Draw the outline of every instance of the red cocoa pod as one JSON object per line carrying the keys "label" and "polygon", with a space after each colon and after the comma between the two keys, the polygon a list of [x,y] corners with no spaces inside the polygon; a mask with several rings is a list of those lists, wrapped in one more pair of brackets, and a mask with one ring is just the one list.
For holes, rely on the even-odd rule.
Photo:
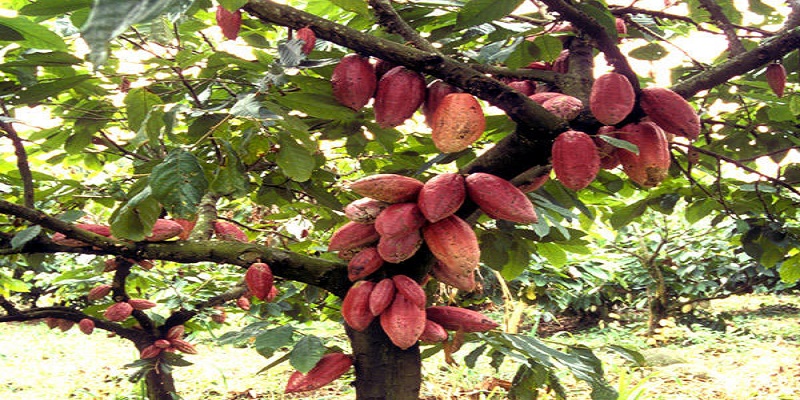
{"label": "red cocoa pod", "polygon": [[600,157],[600,169],[610,170],[615,168],[621,164],[617,153],[617,148],[599,136],[607,136],[613,138],[617,138],[616,132],[616,128],[612,126],[604,126],[598,129],[597,136],[593,138],[597,148],[598,153]]}
{"label": "red cocoa pod", "polygon": [[316,43],[316,36],[314,32],[310,27],[306,26],[297,30],[295,34],[296,38],[305,41],[301,49],[301,52],[307,55],[313,50]]}
{"label": "red cocoa pod", "polygon": [[563,95],[561,96],[554,97],[542,103],[543,107],[558,117],[568,121],[577,117],[583,109],[583,103],[578,99],[572,96]]}
{"label": "red cocoa pod", "polygon": [[431,126],[434,114],[442,100],[447,95],[453,93],[457,93],[461,91],[460,89],[443,81],[440,79],[436,79],[427,85],[425,99],[422,106],[422,111],[425,118],[425,123]]}
{"label": "red cocoa pod", "polygon": [[390,278],[385,278],[377,283],[370,294],[369,303],[369,309],[373,316],[378,316],[388,307],[392,304],[396,291],[394,281]]}
{"label": "red cocoa pod", "polygon": [[373,223],[378,215],[387,207],[389,206],[389,203],[367,197],[365,197],[354,201],[345,206],[344,209],[345,216],[352,221],[360,223]]}
{"label": "red cocoa pod", "polygon": [[129,299],[128,302],[133,308],[135,310],[144,310],[149,309],[154,307],[158,304],[150,300],[135,298],[137,299]]}
{"label": "red cocoa pod", "polygon": [[557,179],[566,187],[576,191],[585,188],[595,179],[600,168],[600,157],[594,140],[588,134],[578,131],[570,130],[559,134],[552,146],[552,167]]}
{"label": "red cocoa pod", "polygon": [[95,324],[93,320],[86,318],[84,318],[79,321],[78,325],[81,332],[87,335],[88,335],[92,334],[94,329],[95,329]]}
{"label": "red cocoa pod", "polygon": [[431,272],[434,278],[435,278],[440,282],[466,292],[471,292],[476,289],[475,275],[475,271],[473,270],[467,272],[457,268],[451,268],[440,261],[437,260],[433,267]]}
{"label": "red cocoa pod", "polygon": [[[551,64],[540,61],[535,61],[530,63],[524,68],[530,69],[543,70],[549,70],[553,69]],[[527,37],[526,40],[528,40]]]}
{"label": "red cocoa pod", "polygon": [[245,283],[251,294],[260,300],[265,300],[274,284],[274,276],[268,264],[261,262],[251,263],[245,274]]}
{"label": "red cocoa pod", "polygon": [[360,247],[355,247],[351,249],[341,250],[337,252],[337,257],[342,260],[345,261],[349,261],[353,259],[359,252],[365,248],[371,246],[358,246]]}
{"label": "red cocoa pod", "polygon": [[58,327],[62,332],[65,332],[71,329],[75,324],[75,322],[70,320],[62,319],[57,319]]}
{"label": "red cocoa pod", "polygon": [[172,347],[176,348],[179,351],[188,354],[196,354],[198,353],[196,349],[193,345],[188,342],[181,339],[171,339],[169,341]]}
{"label": "red cocoa pod", "polygon": [[560,73],[568,73],[569,69],[569,57],[570,53],[568,49],[563,49],[557,58],[553,61],[552,66],[552,71]]}
{"label": "red cocoa pod", "polygon": [[547,101],[557,97],[566,96],[562,93],[554,92],[540,92],[529,96],[530,99],[537,103],[541,105]]}
{"label": "red cocoa pod", "polygon": [[403,350],[407,349],[416,344],[425,327],[426,315],[424,308],[420,307],[413,302],[407,299],[401,293],[396,293],[392,304],[380,314],[380,324],[386,334],[395,345]]}
{"label": "red cocoa pod", "polygon": [[353,357],[342,353],[330,353],[323,356],[317,363],[308,373],[304,374],[300,371],[296,371],[291,375],[285,388],[285,393],[294,393],[314,390],[322,387],[337,379],[350,369],[353,364]]}
{"label": "red cocoa pod", "polygon": [[410,258],[420,249],[423,240],[419,230],[414,230],[402,235],[392,236],[382,236],[379,241],[377,246],[377,250],[381,258],[385,261],[391,263],[400,263]]}
{"label": "red cocoa pod", "polygon": [[118,302],[108,307],[104,313],[104,316],[107,320],[115,322],[119,322],[123,321],[129,317],[133,311],[133,307],[129,303],[125,302]]}
{"label": "red cocoa pod", "polygon": [[167,332],[164,339],[170,340],[179,339],[184,336],[185,331],[185,327],[182,325],[178,325],[171,327]]}
{"label": "red cocoa pod", "polygon": [[434,343],[443,342],[447,340],[448,334],[446,330],[439,324],[428,319],[426,319],[425,327],[418,340],[429,343]]}
{"label": "red cocoa pod", "polygon": [[141,267],[146,270],[151,270],[154,266],[154,264],[152,260],[135,260],[134,262]]}
{"label": "red cocoa pod", "polygon": [[251,303],[249,298],[248,297],[243,295],[238,298],[236,303],[239,308],[245,311],[249,311],[251,307]]}
{"label": "red cocoa pod", "polygon": [[375,59],[374,68],[376,78],[379,79],[389,71],[394,68],[398,66],[398,65],[386,60],[382,59]]}
{"label": "red cocoa pod", "polygon": [[643,110],[651,120],[664,130],[673,134],[693,139],[698,138],[701,128],[700,119],[693,107],[681,96],[669,89],[665,88],[646,88],[641,90],[640,105]]}
{"label": "red cocoa pod", "polygon": [[459,307],[449,306],[433,306],[426,309],[426,315],[428,319],[437,323],[445,329],[450,330],[466,332],[486,332],[499,326],[499,324],[493,321],[479,312]]}
{"label": "red cocoa pod", "polygon": [[378,82],[375,94],[374,111],[375,119],[379,126],[386,128],[397,126],[402,124],[413,115],[415,111],[419,108],[425,99],[426,85],[424,77],[419,73],[399,65],[383,75]]}
{"label": "red cocoa pod", "polygon": [[528,193],[536,190],[543,186],[550,178],[549,169],[547,172],[537,176],[534,176],[528,179],[521,181],[517,188],[524,193]]}
{"label": "red cocoa pod", "polygon": [[397,293],[402,294],[407,299],[419,307],[424,307],[427,301],[427,297],[423,288],[413,279],[405,275],[396,275],[391,278],[393,280]]}
{"label": "red cocoa pod", "polygon": [[215,237],[220,240],[224,240],[244,242],[249,242],[248,238],[244,231],[243,231],[234,223],[222,220],[213,221],[212,225]]}
{"label": "red cocoa pod", "polygon": [[615,18],[615,26],[618,36],[618,42],[621,42],[624,37],[627,36],[627,26],[625,20],[624,20],[620,18]]}
{"label": "red cocoa pod", "polygon": [[375,221],[375,230],[382,236],[398,236],[420,229],[426,220],[424,216],[415,202],[408,202],[406,203],[398,203],[392,204],[382,211],[377,217]]}
{"label": "red cocoa pod", "polygon": [[466,188],[469,198],[477,204],[484,213],[493,218],[506,220],[519,223],[535,223],[538,219],[532,203],[524,193],[508,181],[494,175],[479,172],[468,175],[465,179]]}
{"label": "red cocoa pod", "polygon": [[349,54],[342,58],[332,72],[331,80],[333,95],[340,104],[357,111],[364,107],[369,101],[375,93],[377,82],[374,69],[368,58],[355,54]]}
{"label": "red cocoa pod", "polygon": [[389,203],[411,202],[416,201],[419,192],[423,186],[422,182],[414,178],[396,174],[375,174],[357,180],[349,184],[349,189],[362,196],[367,197]]}
{"label": "red cocoa pod", "polygon": [[533,95],[536,89],[536,85],[533,81],[529,80],[519,80],[517,81],[513,81],[508,83],[507,85],[520,92],[527,96]]}
{"label": "red cocoa pod", "polygon": [[445,96],[435,111],[431,121],[431,137],[437,149],[444,153],[452,153],[464,150],[480,138],[486,128],[486,121],[480,104],[475,97],[468,93],[453,93]]}
{"label": "red cocoa pod", "polygon": [[242,22],[241,10],[237,10],[232,12],[220,5],[218,5],[216,11],[216,20],[217,24],[221,29],[223,34],[227,39],[234,40],[238,37],[238,35]]}
{"label": "red cocoa pod", "polygon": [[654,187],[661,183],[666,177],[671,163],[669,145],[664,132],[659,126],[651,122],[643,122],[636,124],[629,124],[623,127],[617,134],[618,138],[629,142],[637,146],[639,151],[638,155],[621,148],[617,149],[617,153],[626,175],[633,181],[644,187]]}
{"label": "red cocoa pod", "polygon": [[102,298],[106,296],[111,292],[112,286],[108,284],[101,284],[91,289],[87,295],[87,299],[91,301],[97,300]]}
{"label": "red cocoa pod", "polygon": [[353,282],[363,279],[375,272],[383,265],[384,261],[381,257],[376,247],[371,246],[363,249],[350,260],[348,264],[348,279]]}
{"label": "red cocoa pod", "polygon": [[480,250],[477,238],[471,227],[459,217],[453,215],[439,221],[423,227],[422,231],[425,242],[429,249],[438,260],[453,269],[457,269],[466,272],[475,270],[479,266],[480,256]]}
{"label": "red cocoa pod", "polygon": [[375,242],[379,239],[379,234],[375,229],[374,224],[363,224],[350,221],[346,223],[335,231],[329,241],[328,251],[343,251],[365,246]]}
{"label": "red cocoa pod", "polygon": [[104,262],[104,268],[103,272],[110,272],[115,271],[118,267],[117,263],[116,258],[109,258],[111,259],[106,259]]}
{"label": "red cocoa pod", "polygon": [[279,293],[278,288],[275,286],[273,286],[267,296],[264,300],[266,302],[270,302],[274,300],[277,296]]}
{"label": "red cocoa pod", "polygon": [[154,345],[149,345],[141,350],[140,354],[140,358],[143,359],[147,359],[154,358],[161,354],[162,350],[162,348],[157,347]]}
{"label": "red cocoa pod", "polygon": [[170,347],[171,345],[170,341],[165,339],[158,339],[152,344],[156,347],[161,349],[165,349]]}
{"label": "red cocoa pod", "polygon": [[[74,227],[94,233],[101,236],[111,237],[110,227],[105,225],[78,223]],[[53,235],[52,240],[56,244],[73,247],[79,247],[88,246],[88,244],[79,240],[66,237],[63,233],[57,232]]]}
{"label": "red cocoa pod", "polygon": [[636,98],[634,90],[630,82],[624,75],[612,72],[601,75],[596,79],[592,87],[589,100],[589,106],[592,113],[599,122],[605,125],[614,125],[624,120],[634,108]]}
{"label": "red cocoa pod", "polygon": [[151,233],[144,240],[152,242],[163,241],[178,236],[182,233],[184,229],[182,225],[173,220],[161,219],[157,219],[154,224]]}
{"label": "red cocoa pod", "polygon": [[51,317],[43,318],[46,325],[51,330],[57,327],[59,327],[59,320],[56,318]]}
{"label": "red cocoa pod", "polygon": [[466,197],[466,189],[463,175],[455,173],[444,173],[435,176],[426,182],[420,191],[417,200],[417,204],[420,210],[427,220],[431,222],[435,222],[453,214],[460,208]]}
{"label": "red cocoa pod", "polygon": [[779,63],[772,63],[767,66],[765,73],[766,81],[773,92],[778,98],[783,97],[787,79],[787,74],[784,66]]}
{"label": "red cocoa pod", "polygon": [[370,324],[374,318],[369,306],[370,300],[370,295],[376,283],[368,281],[358,281],[349,289],[342,302],[341,313],[348,326],[357,331],[364,331]]}
{"label": "red cocoa pod", "polygon": [[176,219],[172,220],[181,225],[183,230],[178,236],[178,240],[187,240],[189,237],[196,224],[196,220]]}
{"label": "red cocoa pod", "polygon": [[213,307],[215,311],[211,316],[211,320],[216,323],[223,324],[226,320],[227,315],[226,314],[224,307],[220,306],[215,306]]}

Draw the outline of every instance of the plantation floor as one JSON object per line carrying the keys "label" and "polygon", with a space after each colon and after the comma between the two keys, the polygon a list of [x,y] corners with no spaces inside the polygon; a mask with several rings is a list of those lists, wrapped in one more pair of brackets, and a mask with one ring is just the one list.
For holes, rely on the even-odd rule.
{"label": "plantation floor", "polygon": [[[551,343],[581,343],[592,347],[605,362],[609,378],[622,394],[621,399],[668,400],[800,400],[800,298],[787,296],[745,296],[713,302],[707,311],[714,313],[728,312],[726,332],[698,328],[690,330],[681,325],[667,323],[656,338],[649,339],[640,334],[644,327],[638,322],[614,323],[580,332],[558,332],[546,340]],[[2,324],[0,328],[0,400],[98,399],[141,399],[141,386],[126,381],[132,370],[123,367],[138,357],[136,351],[122,339],[108,337],[99,331],[88,337],[74,329],[66,333],[48,330],[43,324]],[[349,385],[351,375],[311,394],[285,396],[281,393],[290,372],[287,362],[256,376],[256,373],[270,362],[251,349],[228,346],[211,346],[211,337],[191,338],[198,348],[199,354],[185,357],[194,365],[175,369],[178,390],[184,399],[353,399],[354,395]],[[513,367],[505,364],[498,374],[487,366],[471,370],[462,365],[447,365],[439,354],[424,361],[423,398],[427,400],[452,399],[505,399],[504,385],[513,378]],[[647,362],[639,368],[606,349],[611,344],[624,346],[639,351]],[[571,399],[589,399],[588,387],[564,373],[562,379]],[[329,323],[315,326],[315,334],[344,345],[344,334],[338,325]],[[469,352],[464,349],[455,354],[459,361]],[[483,356],[478,365],[489,364]]]}

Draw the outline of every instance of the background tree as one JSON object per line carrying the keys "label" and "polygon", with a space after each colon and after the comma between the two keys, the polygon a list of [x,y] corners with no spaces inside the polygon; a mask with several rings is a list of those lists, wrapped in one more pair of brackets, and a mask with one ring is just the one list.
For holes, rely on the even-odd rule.
{"label": "background tree", "polygon": [[[510,280],[525,271],[534,252],[557,265],[567,252],[585,251],[597,207],[608,209],[612,226],[619,229],[655,207],[684,200],[688,215],[714,214],[718,221],[732,219],[744,250],[763,265],[777,268],[788,282],[800,277],[797,247],[797,163],[786,155],[797,147],[798,99],[790,82],[781,98],[770,92],[763,69],[778,61],[796,82],[800,39],[798,2],[770,5],[754,0],[742,11],[729,2],[689,1],[677,9],[649,9],[584,1],[367,2],[307,2],[289,6],[262,0],[220,2],[225,9],[245,11],[235,44],[213,36],[217,8],[211,2],[174,0],[69,2],[7,2],[17,16],[2,17],[2,131],[15,155],[0,160],[2,231],[1,322],[50,318],[75,322],[87,319],[145,349],[212,308],[238,298],[246,291],[239,281],[245,268],[258,261],[268,263],[286,293],[301,292],[306,302],[293,302],[298,317],[320,305],[334,306],[350,287],[345,264],[325,248],[331,232],[345,220],[339,210],[355,198],[342,184],[364,175],[390,172],[427,179],[440,172],[487,172],[520,182],[548,171],[553,140],[568,128],[596,135],[601,125],[585,107],[576,118],[566,122],[504,82],[530,79],[542,90],[563,92],[588,103],[596,60],[628,78],[637,95],[653,81],[628,63],[634,58],[655,61],[675,49],[674,40],[701,31],[725,37],[728,46],[709,64],[688,57],[672,71],[670,89],[692,102],[702,117],[702,134],[695,140],[676,139],[671,143],[672,165],[667,181],[647,191],[629,181],[619,170],[602,171],[588,188],[575,193],[554,180],[529,195],[540,215],[538,224],[496,223],[466,203],[457,214],[475,224],[485,264]],[[372,106],[356,111],[337,103],[330,86],[331,71],[345,54],[356,52],[438,78],[482,100],[488,115],[485,133],[470,149],[441,155],[418,120],[390,129],[376,124]],[[355,360],[357,398],[417,398],[421,379],[419,346],[400,351],[374,322],[365,332],[348,331]],[[541,350],[533,339],[496,332],[482,336],[495,358],[512,357],[522,362],[512,395],[522,397],[544,384],[558,387],[551,370],[559,361],[576,371],[593,363],[591,356],[574,348],[571,354]],[[84,295],[97,283],[110,284],[114,303],[130,303],[131,298],[158,296],[159,307],[115,323],[101,316],[111,303],[94,304]],[[175,390],[168,368],[184,361],[166,353],[142,364],[151,398],[169,398]],[[145,241],[157,218],[197,219],[189,241]],[[320,338],[299,341],[291,361],[299,370],[308,371],[326,350]],[[220,219],[236,222],[247,231],[249,241],[212,240],[213,224]],[[432,258],[425,250],[397,268],[420,282],[431,268]],[[310,27],[319,42],[307,56],[295,32]],[[109,224],[113,238],[76,228],[75,221]],[[587,378],[599,397],[609,391],[592,367]],[[89,245],[76,247],[53,242],[51,230]],[[48,113],[59,122],[47,127],[29,110]],[[638,105],[619,126],[645,117]],[[759,165],[766,157],[782,163],[767,173]],[[628,31],[620,35],[614,18],[624,20]],[[743,12],[762,17],[759,22],[744,21]],[[639,46],[625,53],[620,50],[628,42]],[[224,34],[235,36],[229,22]],[[75,254],[77,263],[63,262]],[[158,260],[152,270],[146,260]],[[112,256],[114,267],[103,265]]]}

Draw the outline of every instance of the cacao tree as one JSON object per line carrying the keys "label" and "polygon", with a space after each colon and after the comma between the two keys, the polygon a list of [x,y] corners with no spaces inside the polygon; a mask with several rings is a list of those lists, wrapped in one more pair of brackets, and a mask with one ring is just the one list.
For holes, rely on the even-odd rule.
{"label": "cacao tree", "polygon": [[[800,277],[797,235],[798,60],[800,7],[797,1],[740,3],[697,0],[641,6],[598,1],[316,1],[280,3],[266,0],[28,1],[10,0],[3,18],[0,104],[4,157],[1,161],[0,300],[2,322],[40,320],[109,331],[129,340],[142,352],[139,362],[151,399],[169,399],[178,393],[169,368],[187,362],[178,354],[196,351],[184,336],[196,317],[225,304],[268,311],[276,283],[293,302],[298,320],[317,303],[336,308],[352,289],[402,274],[420,284],[431,272],[439,281],[469,291],[478,261],[508,280],[528,272],[533,255],[561,267],[566,253],[586,251],[595,217],[603,215],[619,230],[645,213],[685,201],[690,224],[703,215],[734,222],[743,251],[765,267],[777,269],[787,282]],[[334,376],[354,364],[357,399],[417,399],[422,378],[419,339],[427,316],[413,291],[406,289],[379,318],[363,321],[345,316],[352,356],[328,356],[320,338],[306,339],[291,362],[303,374],[286,391],[316,387],[318,374]],[[552,369],[563,365],[591,384],[594,398],[614,398],[593,355],[584,348],[555,351],[528,335],[505,334],[477,317],[478,327],[454,324],[447,343],[430,349],[450,351],[462,340],[483,341],[471,363],[484,351],[495,363],[507,357],[520,364],[508,397],[532,398],[543,385],[564,396]],[[466,198],[435,211],[443,221],[424,220],[394,237],[406,238],[377,248],[384,263],[354,286],[345,253],[378,240],[379,232],[340,234],[351,218],[345,207],[364,196],[385,202],[413,202],[424,183],[444,174],[465,175]],[[702,61],[680,42],[697,34],[719,39],[726,44],[707,50]],[[292,331],[260,324],[228,337],[232,341],[267,331],[291,341]],[[393,177],[367,194],[351,183],[381,174]],[[674,53],[680,61],[658,76],[647,67]],[[443,273],[444,259],[466,261],[457,274]],[[456,225],[461,233],[447,241],[441,226]],[[443,83],[441,111],[430,96]],[[416,333],[409,338],[401,334],[408,323]],[[452,200],[441,191],[433,204]],[[473,192],[490,186],[495,196]],[[614,72],[599,85],[593,79]],[[481,172],[502,182],[481,180]],[[403,187],[405,177],[420,183]]]}

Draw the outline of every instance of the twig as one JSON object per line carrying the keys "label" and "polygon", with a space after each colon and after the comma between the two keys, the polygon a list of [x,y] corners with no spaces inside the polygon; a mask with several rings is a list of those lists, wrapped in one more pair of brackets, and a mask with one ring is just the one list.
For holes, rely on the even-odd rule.
{"label": "twig", "polygon": [[440,53],[432,44],[421,36],[399,16],[388,0],[369,0],[369,4],[374,10],[379,24],[383,26],[390,32],[398,34],[419,49],[433,53]]}
{"label": "twig", "polygon": [[[23,185],[23,204],[29,208],[34,208],[35,204],[35,198],[32,173],[29,166],[27,154],[23,143],[12,123],[3,121],[0,121],[0,129],[5,132],[5,135],[12,141],[15,152],[18,168]],[[4,102],[0,101],[0,105],[4,116],[12,117]]]}
{"label": "twig", "polygon": [[722,30],[727,38],[729,45],[730,54],[734,56],[745,52],[746,50],[738,37],[735,29],[716,1],[706,0],[699,0],[700,5],[708,11],[712,19]]}

